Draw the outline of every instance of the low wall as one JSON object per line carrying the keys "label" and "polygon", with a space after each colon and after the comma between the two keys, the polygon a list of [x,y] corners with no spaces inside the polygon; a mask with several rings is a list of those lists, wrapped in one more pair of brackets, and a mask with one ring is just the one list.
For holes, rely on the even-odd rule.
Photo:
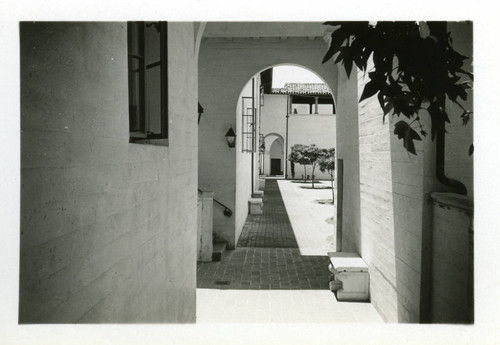
{"label": "low wall", "polygon": [[213,245],[213,202],[214,192],[199,192],[198,196],[197,215],[198,213],[197,236],[197,260],[206,262],[208,261],[212,261]]}

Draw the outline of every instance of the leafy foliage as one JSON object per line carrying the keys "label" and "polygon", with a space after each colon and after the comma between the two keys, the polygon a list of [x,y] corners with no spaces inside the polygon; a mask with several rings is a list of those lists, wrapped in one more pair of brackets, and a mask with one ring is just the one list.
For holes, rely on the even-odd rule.
{"label": "leafy foliage", "polygon": [[[368,73],[369,81],[363,89],[359,102],[376,95],[383,112],[383,121],[387,114],[402,116],[412,120],[409,124],[403,120],[396,123],[394,133],[403,141],[404,147],[410,152],[416,155],[414,140],[421,140],[420,135],[427,136],[418,115],[420,110],[426,110],[431,118],[431,135],[433,140],[438,130],[444,130],[444,123],[450,121],[444,106],[446,97],[464,110],[461,116],[464,126],[470,119],[472,112],[464,108],[460,101],[467,101],[467,91],[472,88],[473,75],[464,69],[464,62],[467,58],[453,49],[451,36],[446,31],[446,24],[442,22],[378,22],[374,24],[367,22],[327,22],[324,24],[338,27],[331,35],[330,47],[324,57],[323,63],[335,57],[335,63],[342,63],[349,78],[354,64],[362,71]],[[373,69],[368,70],[370,56],[373,60]],[[414,123],[419,126],[418,132],[410,126]]]}
{"label": "leafy foliage", "polygon": [[321,172],[327,172],[333,179],[335,168],[335,148],[332,148],[328,149],[321,149],[320,152],[320,156],[318,160],[318,162],[319,168]]}
{"label": "leafy foliage", "polygon": [[303,154],[304,148],[305,150],[305,145],[300,144],[296,144],[291,147],[291,149],[288,160],[293,163],[296,163],[304,165],[304,164],[308,164],[306,159]]}
{"label": "leafy foliage", "polygon": [[320,157],[321,152],[319,148],[314,144],[308,145],[297,144],[292,146],[291,151],[288,158],[291,162],[300,164],[304,166],[304,182],[306,179],[306,165],[312,165],[312,186],[314,189],[314,172],[318,162],[318,158]]}
{"label": "leafy foliage", "polygon": [[305,159],[308,163],[306,163],[312,166],[312,177],[311,175],[312,183],[312,188],[314,188],[314,177],[315,179],[314,172],[316,167],[318,163],[318,158],[320,157],[321,153],[320,149],[314,144],[309,145],[305,147],[304,151],[302,153]]}
{"label": "leafy foliage", "polygon": [[309,162],[308,158],[304,155],[304,152],[306,148],[306,146],[301,144],[296,144],[291,147],[291,151],[289,155],[289,161],[293,163],[297,163],[304,166],[304,183],[306,180],[306,167],[309,163]]}

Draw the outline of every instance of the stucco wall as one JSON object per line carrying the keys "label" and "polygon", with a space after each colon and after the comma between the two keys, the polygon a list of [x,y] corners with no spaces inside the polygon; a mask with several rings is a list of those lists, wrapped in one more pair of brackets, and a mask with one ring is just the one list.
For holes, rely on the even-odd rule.
{"label": "stucco wall", "polygon": [[[452,123],[446,124],[445,165],[445,171],[447,176],[463,183],[467,189],[468,195],[473,196],[474,191],[473,174],[473,165],[474,155],[468,155],[469,147],[473,142],[473,129],[474,115],[467,125],[463,125],[460,116],[463,111],[459,106],[447,101],[446,108]],[[464,70],[473,72],[472,66],[473,48],[473,30],[472,23],[460,22],[449,22],[446,29],[451,33],[453,40],[453,46],[459,53],[471,58],[464,61]],[[461,101],[464,106],[467,110],[473,111],[473,99],[472,90],[468,90],[468,102]]]}
{"label": "stucco wall", "polygon": [[[284,151],[284,141],[286,130],[287,95],[278,95],[266,94],[264,97],[264,106],[261,107],[261,131],[264,136],[265,144],[265,151],[263,157],[263,173],[266,175],[270,175],[270,152],[271,146],[278,137],[283,146]],[[286,159],[283,152],[282,160]]]}
{"label": "stucco wall", "polygon": [[[288,154],[293,145],[298,144],[309,145],[314,144],[319,148],[336,148],[336,115],[299,115],[293,114],[289,116],[288,147]],[[330,175],[326,172],[322,173],[317,166],[314,173],[316,179],[330,179]],[[295,177],[300,178],[304,173],[304,167],[295,163]],[[312,175],[312,166],[306,166],[306,175]],[[289,178],[291,175],[291,163],[287,160]]]}
{"label": "stucco wall", "polygon": [[[371,280],[370,285],[371,301],[386,321],[395,322],[416,322],[428,320],[429,314],[430,288],[433,280],[430,276],[432,235],[429,229],[433,228],[431,208],[427,198],[431,191],[447,190],[448,188],[438,183],[435,176],[435,144],[428,135],[415,143],[417,155],[408,154],[402,143],[393,133],[395,123],[402,118],[388,118],[385,124],[382,123],[382,112],[375,96],[360,103],[358,107],[359,119],[360,216],[361,224],[361,233],[359,237],[355,233],[345,234],[344,238],[353,238],[355,244],[361,247],[360,253],[369,266]],[[449,176],[459,176],[467,186],[472,184],[472,160],[465,152],[459,151],[465,142],[472,142],[471,128],[458,128],[459,118],[450,114],[454,121],[448,134],[447,159],[446,166]],[[364,73],[358,72],[358,94],[362,91],[367,79]],[[430,119],[425,111],[420,116],[425,128],[430,129]]]}
{"label": "stucco wall", "polygon": [[[199,179],[200,189],[215,191],[215,197],[234,210],[236,203],[236,154],[240,151],[228,148],[224,136],[229,127],[236,122],[235,110],[241,90],[252,76],[269,67],[279,64],[295,64],[303,66],[315,72],[326,81],[332,90],[336,90],[336,69],[331,62],[321,64],[327,44],[320,39],[297,38],[292,37],[282,41],[278,36],[256,40],[251,38],[207,38],[202,41],[199,59],[199,100],[205,111],[199,127]],[[214,206],[214,230],[227,234],[226,240],[233,245],[237,240],[235,219],[224,217]],[[243,183],[252,183],[249,176]],[[212,23],[207,23],[208,30]]]}
{"label": "stucco wall", "polygon": [[20,323],[171,322],[194,322],[196,283],[197,146],[196,109],[197,90],[194,58],[193,25],[188,23],[169,23],[169,147],[130,144],[128,131],[127,44],[125,23],[36,23],[21,25],[21,216]]}
{"label": "stucco wall", "polygon": [[264,97],[264,105],[261,109],[262,114],[261,119],[261,128],[264,135],[266,135],[269,133],[276,133],[280,134],[284,139],[285,135],[286,123],[287,103],[287,95],[281,95],[265,94]]}
{"label": "stucco wall", "polygon": [[[429,137],[415,142],[417,155],[412,155],[407,152],[402,143],[393,133],[395,125],[401,118],[387,118],[384,125],[382,118],[382,112],[376,97],[372,97],[359,104],[360,179],[361,255],[370,267],[370,285],[371,301],[385,320],[391,322],[420,322],[422,243],[423,230],[426,220],[425,213],[426,203],[425,196],[433,187],[433,170],[434,146]],[[358,71],[358,94],[362,91],[368,79],[363,72]],[[423,125],[429,125],[426,117],[422,114]]]}
{"label": "stucco wall", "polygon": [[432,292],[431,321],[435,323],[472,323],[474,319],[474,273],[473,250],[474,246],[473,235],[473,198],[451,193],[432,193],[433,213],[433,241],[432,260],[433,264],[432,275]]}
{"label": "stucco wall", "polygon": [[338,85],[341,85],[338,90],[336,123],[337,129],[337,140],[336,155],[337,159],[342,159],[344,163],[343,201],[342,240],[343,251],[348,251],[361,253],[360,214],[359,145],[358,110],[358,92],[357,79],[351,75],[349,80],[343,68],[339,68],[339,76]]}
{"label": "stucco wall", "polygon": [[[236,107],[236,126],[235,131],[237,135],[235,151],[236,155],[236,192],[235,200],[236,202],[234,215],[235,219],[235,233],[223,234],[224,238],[228,237],[230,238],[234,236],[236,244],[245,222],[248,214],[248,201],[251,197],[252,175],[251,171],[252,167],[252,152],[242,152],[242,115],[241,111],[242,107],[242,97],[252,97],[252,81],[250,80],[244,87]],[[256,99],[255,101],[255,106],[257,106]],[[232,242],[229,246],[233,246]]]}

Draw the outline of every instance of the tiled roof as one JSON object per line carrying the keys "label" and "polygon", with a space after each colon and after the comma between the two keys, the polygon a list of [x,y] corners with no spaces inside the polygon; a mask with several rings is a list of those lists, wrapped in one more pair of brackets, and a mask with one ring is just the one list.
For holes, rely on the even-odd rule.
{"label": "tiled roof", "polygon": [[285,86],[282,88],[272,88],[272,94],[285,94],[306,95],[331,95],[326,85],[322,83],[285,83]]}

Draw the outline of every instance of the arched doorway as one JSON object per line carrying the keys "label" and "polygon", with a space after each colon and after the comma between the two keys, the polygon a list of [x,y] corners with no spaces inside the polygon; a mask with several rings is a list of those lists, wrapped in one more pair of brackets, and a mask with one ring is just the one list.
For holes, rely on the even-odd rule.
{"label": "arched doorway", "polygon": [[270,175],[272,176],[283,175],[283,155],[284,151],[283,149],[283,145],[277,137],[272,143],[269,152],[269,158]]}
{"label": "arched doorway", "polygon": [[[285,142],[284,137],[277,133],[273,132],[271,133],[267,133],[263,135],[263,145],[262,156],[260,162],[260,169],[264,176],[269,176],[284,175],[284,165],[286,161],[285,152]],[[271,159],[275,159],[275,165],[278,158],[280,161],[279,169],[275,168],[276,170],[272,172],[271,165]]]}

